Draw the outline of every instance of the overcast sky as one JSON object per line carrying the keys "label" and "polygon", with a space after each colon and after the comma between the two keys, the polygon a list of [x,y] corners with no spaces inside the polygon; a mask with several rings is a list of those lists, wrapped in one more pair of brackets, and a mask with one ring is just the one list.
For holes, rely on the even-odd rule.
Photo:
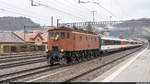
{"label": "overcast sky", "polygon": [[[41,6],[31,6],[31,4],[30,0],[0,0],[0,16],[22,16],[31,18],[33,21],[38,23],[42,25],[50,25],[50,17],[53,16],[54,16],[54,20],[56,24],[56,19],[61,19],[60,22],[72,22],[87,21],[91,21],[92,19],[92,13],[89,11],[96,11],[95,16],[95,21],[97,21],[110,20],[110,16],[112,16],[112,20],[124,20],[129,19],[146,18],[150,18],[150,0],[80,0],[85,2],[90,1],[98,2],[100,5],[104,7],[105,8],[102,8],[99,6],[95,4],[90,3],[84,4],[78,4],[78,0],[33,0],[35,1],[42,4],[46,5],[49,7]],[[111,13],[109,12],[108,11],[111,11]],[[106,10],[107,9],[107,12]]]}

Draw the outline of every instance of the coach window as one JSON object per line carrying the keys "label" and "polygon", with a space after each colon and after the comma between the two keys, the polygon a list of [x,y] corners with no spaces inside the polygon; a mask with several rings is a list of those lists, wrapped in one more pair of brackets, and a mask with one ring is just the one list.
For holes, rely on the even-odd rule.
{"label": "coach window", "polygon": [[82,36],[80,36],[80,40],[82,40]]}
{"label": "coach window", "polygon": [[88,39],[86,35],[86,41]]}
{"label": "coach window", "polygon": [[70,37],[70,33],[68,31],[67,33],[67,39],[71,38]]}
{"label": "coach window", "polygon": [[61,39],[64,39],[65,37],[65,32],[61,32]]}
{"label": "coach window", "polygon": [[54,32],[50,32],[50,36],[49,37],[50,39],[54,39]]}

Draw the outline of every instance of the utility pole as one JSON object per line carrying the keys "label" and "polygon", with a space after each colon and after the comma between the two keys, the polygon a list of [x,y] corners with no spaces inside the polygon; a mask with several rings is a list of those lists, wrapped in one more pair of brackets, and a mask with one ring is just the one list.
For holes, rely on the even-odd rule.
{"label": "utility pole", "polygon": [[26,41],[25,35],[26,31],[26,26],[24,26],[24,44]]}
{"label": "utility pole", "polygon": [[112,16],[110,16],[110,26],[111,24],[111,20]]}
{"label": "utility pole", "polygon": [[57,19],[57,29],[59,27],[59,23],[60,19]]}
{"label": "utility pole", "polygon": [[53,28],[53,16],[51,16],[51,25]]}
{"label": "utility pole", "polygon": [[31,2],[31,6],[34,6],[33,1],[34,0],[30,0]]}
{"label": "utility pole", "polygon": [[31,1],[31,6],[37,6],[36,3],[35,5],[33,0],[29,0]]}
{"label": "utility pole", "polygon": [[93,16],[93,22],[95,22],[95,12],[97,11],[91,11]]}

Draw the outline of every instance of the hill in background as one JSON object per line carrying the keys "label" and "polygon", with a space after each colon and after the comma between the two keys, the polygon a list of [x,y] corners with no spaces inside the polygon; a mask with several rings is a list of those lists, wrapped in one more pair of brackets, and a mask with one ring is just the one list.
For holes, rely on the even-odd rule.
{"label": "hill in background", "polygon": [[[123,36],[125,38],[129,38],[140,37],[142,36],[141,32],[143,27],[147,27],[150,28],[150,18],[140,18],[142,19],[131,20],[127,20],[119,24],[115,25],[112,26],[115,27],[110,30],[110,35],[113,36],[118,37]],[[22,17],[0,17],[0,30],[6,30],[19,31],[24,30],[24,25],[33,26],[40,26],[40,24],[33,22],[30,18]],[[46,30],[50,28],[45,29],[41,28],[29,28],[31,27],[27,28],[28,30],[41,29],[48,31]],[[101,25],[102,29],[107,26],[103,25],[102,26]]]}
{"label": "hill in background", "polygon": [[142,34],[143,27],[147,27],[150,28],[150,18],[140,18],[142,19],[131,20],[127,20],[119,24],[115,25],[113,25],[116,29],[115,30],[111,30],[110,35],[117,37],[122,36],[125,38],[132,38],[139,37],[143,37]]}
{"label": "hill in background", "polygon": [[[24,25],[31,26],[40,26],[40,24],[33,22],[30,18],[22,17],[0,17],[0,30],[8,30],[17,31],[24,30]],[[31,29],[30,27],[29,29]]]}

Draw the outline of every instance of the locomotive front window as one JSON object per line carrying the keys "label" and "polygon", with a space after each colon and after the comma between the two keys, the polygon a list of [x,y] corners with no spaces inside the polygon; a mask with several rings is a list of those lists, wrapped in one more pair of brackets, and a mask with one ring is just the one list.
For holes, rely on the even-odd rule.
{"label": "locomotive front window", "polygon": [[70,33],[68,31],[67,33],[67,39],[71,38],[70,37]]}
{"label": "locomotive front window", "polygon": [[58,38],[59,36],[59,32],[56,32],[55,34]]}
{"label": "locomotive front window", "polygon": [[61,39],[64,39],[65,37],[65,32],[61,32]]}
{"label": "locomotive front window", "polygon": [[50,32],[50,36],[49,37],[50,39],[54,39],[54,32]]}

